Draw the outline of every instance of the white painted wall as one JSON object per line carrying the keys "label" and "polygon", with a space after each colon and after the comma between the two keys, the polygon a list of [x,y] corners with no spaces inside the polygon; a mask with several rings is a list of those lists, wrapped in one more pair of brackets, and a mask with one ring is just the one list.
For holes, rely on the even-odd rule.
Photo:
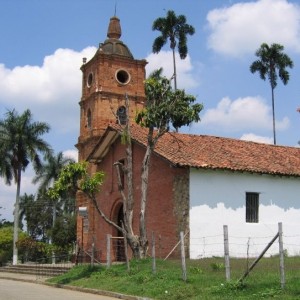
{"label": "white painted wall", "polygon": [[[278,231],[278,221],[283,223],[283,237],[284,247],[290,255],[300,255],[300,178],[263,175],[223,171],[204,170],[190,169],[190,258],[196,258],[218,256],[224,256],[223,225],[228,225],[230,257],[255,257],[259,255]],[[245,218],[246,210],[245,206],[246,198],[246,192],[259,192],[259,223],[246,223]],[[278,254],[278,239],[273,246],[268,250],[267,255]]]}

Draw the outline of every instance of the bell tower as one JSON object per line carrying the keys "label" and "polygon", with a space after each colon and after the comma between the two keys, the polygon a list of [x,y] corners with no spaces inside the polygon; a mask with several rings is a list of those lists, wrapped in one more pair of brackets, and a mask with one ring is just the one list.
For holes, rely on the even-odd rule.
{"label": "bell tower", "polygon": [[[82,75],[82,95],[80,103],[80,134],[78,140],[77,147],[79,151],[79,161],[85,160],[91,152],[109,124],[123,123],[127,118],[127,113],[130,120],[133,120],[137,111],[142,109],[144,105],[145,99],[144,85],[146,60],[135,60],[129,49],[120,39],[122,32],[119,18],[113,16],[110,20],[107,33],[107,38],[104,43],[100,43],[98,48],[93,58],[87,62],[85,58],[81,67]],[[125,97],[126,93],[129,100],[129,111],[126,111],[125,102]]]}

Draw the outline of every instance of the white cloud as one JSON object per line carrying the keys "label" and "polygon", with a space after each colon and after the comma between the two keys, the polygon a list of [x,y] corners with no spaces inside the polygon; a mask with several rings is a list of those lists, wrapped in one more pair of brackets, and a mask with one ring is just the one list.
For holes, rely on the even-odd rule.
{"label": "white cloud", "polygon": [[[2,208],[0,211],[1,216],[0,219],[5,219],[9,221],[13,221],[13,214],[14,206],[16,198],[16,195],[17,187],[13,180],[10,186],[6,184],[5,183],[4,179],[0,177],[1,194],[0,205]],[[32,185],[33,172],[31,167],[29,167],[28,170],[26,168],[26,173],[22,173],[21,184],[21,192],[20,190],[21,197],[24,193],[31,194],[35,194],[37,188],[33,183]]]}
{"label": "white cloud", "polygon": [[208,47],[219,53],[235,56],[239,56],[243,54],[252,53],[264,42],[269,43],[278,43],[282,44],[287,48],[295,51],[300,52],[300,6],[285,0],[261,0],[253,2],[238,3],[226,8],[219,9],[215,9],[209,12],[207,16],[208,26],[211,32],[208,41]]}
{"label": "white cloud", "polygon": [[[197,87],[200,83],[194,78],[196,77],[192,74],[193,68],[190,56],[188,55],[184,60],[180,59],[179,54],[176,52],[175,56],[176,62],[177,82],[178,88],[185,89]],[[148,62],[147,67],[146,65],[147,76],[152,72],[162,67],[163,69],[163,75],[167,77],[167,78],[171,78],[174,72],[173,65],[173,57],[172,51],[161,51],[157,54],[150,53],[146,58]]]}
{"label": "white cloud", "polygon": [[77,163],[78,159],[78,151],[76,150],[65,150],[67,151],[63,151],[63,153],[64,157],[71,158],[75,160]]}
{"label": "white cloud", "polygon": [[248,134],[243,134],[241,138],[240,138],[241,140],[250,141],[261,143],[269,144],[273,144],[273,140],[272,137],[267,137],[256,135],[252,133],[246,133]]}
{"label": "white cloud", "polygon": [[78,103],[81,96],[81,73],[79,69],[82,63],[82,58],[86,57],[89,59],[95,54],[96,48],[92,47],[88,47],[79,52],[69,49],[57,49],[54,54],[45,57],[44,61],[42,66],[19,66],[12,69],[7,69],[4,64],[0,64],[0,102],[2,106],[11,109],[15,109],[20,113],[27,108],[31,110],[34,116],[39,116],[39,120],[50,124],[52,129],[57,129],[62,132],[78,131],[79,121],[78,123],[79,107]]}
{"label": "white cloud", "polygon": [[[221,99],[216,108],[212,108],[207,110],[202,118],[201,124],[215,129],[235,131],[254,129],[259,130],[268,129],[272,129],[272,116],[270,107],[266,105],[261,97],[257,96],[258,97],[251,97],[239,98],[235,100],[232,100],[228,97]],[[279,130],[284,130],[288,128],[289,124],[289,120],[286,116],[282,121],[276,121],[276,128]]]}

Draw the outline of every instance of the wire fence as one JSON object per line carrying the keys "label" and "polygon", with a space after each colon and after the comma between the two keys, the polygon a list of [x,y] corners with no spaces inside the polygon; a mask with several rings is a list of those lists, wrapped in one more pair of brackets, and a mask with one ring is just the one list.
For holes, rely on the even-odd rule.
{"label": "wire fence", "polygon": [[[149,239],[148,262],[150,258],[149,269],[154,274],[158,273],[166,266],[160,262],[167,261],[171,262],[175,266],[179,276],[185,281],[188,279],[190,274],[196,270],[206,272],[222,272],[224,280],[239,280],[251,272],[259,271],[263,273],[268,273],[277,274],[279,283],[280,281],[282,288],[286,281],[296,280],[300,280],[300,235],[286,235],[282,229],[276,235],[262,236],[239,236],[230,234],[230,228],[224,226],[223,231],[220,229],[220,234],[209,236],[201,236],[196,238],[190,237],[190,232],[180,233],[180,237],[177,242],[167,243],[160,235],[156,236],[153,232]],[[89,248],[84,250],[80,249],[73,258],[69,258],[69,261],[74,264],[97,264],[109,269],[114,263],[122,263],[126,264],[129,271],[131,267],[131,252],[124,238],[107,235],[106,243],[103,243],[101,249],[95,249],[94,244]]]}
{"label": "wire fence", "polygon": [[[282,287],[284,287],[286,273],[288,278],[300,276],[300,260],[299,256],[300,250],[300,235],[284,235],[282,229],[282,224],[278,223],[278,232],[276,235],[264,236],[234,236],[230,235],[230,230],[225,225],[220,234],[212,236],[206,236],[195,238],[189,238],[189,233],[180,232],[180,238],[176,244],[169,244],[170,253],[164,257],[157,255],[160,246],[155,243],[155,235],[153,232],[149,246],[149,257],[153,259],[151,267],[154,274],[157,272],[156,267],[156,259],[170,260],[170,256],[174,260],[174,252],[178,263],[178,268],[181,269],[181,275],[183,280],[187,280],[190,268],[200,268],[204,270],[216,270],[224,272],[224,277],[226,280],[235,279],[244,280],[249,274],[252,269],[262,269],[267,272],[278,273]],[[116,258],[127,262],[129,269],[130,265],[127,255],[127,247],[122,238],[115,238],[109,235],[107,237],[107,256],[106,263],[107,267],[111,266],[113,260]]]}

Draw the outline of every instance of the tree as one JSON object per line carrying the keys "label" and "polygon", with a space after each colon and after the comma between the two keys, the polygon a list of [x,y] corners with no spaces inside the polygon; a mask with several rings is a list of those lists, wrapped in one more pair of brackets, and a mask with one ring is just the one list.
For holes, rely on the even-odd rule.
{"label": "tree", "polygon": [[[187,95],[184,90],[178,90],[172,91],[170,81],[164,77],[154,76],[146,80],[145,85],[145,90],[147,101],[145,109],[138,113],[136,117],[136,123],[148,129],[146,150],[142,164],[141,204],[140,219],[140,228],[139,247],[140,256],[145,256],[147,251],[148,244],[145,218],[147,198],[149,170],[151,158],[151,156],[160,138],[169,131],[171,124],[175,129],[192,124],[190,123],[200,121],[199,115],[204,106],[198,103],[194,104],[196,98],[191,95]],[[127,175],[132,177],[132,170],[128,170]],[[131,149],[131,140],[128,145]]]}
{"label": "tree", "polygon": [[22,172],[24,172],[29,164],[31,162],[35,171],[38,171],[41,166],[41,154],[48,155],[51,153],[51,149],[47,142],[42,139],[42,135],[48,132],[50,128],[49,125],[43,122],[33,122],[31,111],[27,109],[20,115],[14,110],[8,111],[6,114],[6,118],[0,121],[0,151],[1,157],[5,157],[5,164],[1,164],[1,176],[4,176],[7,184],[10,184],[13,178],[17,186],[14,214],[14,228],[13,251],[13,264],[17,264],[18,258],[18,253],[16,243],[18,240],[19,212],[19,205],[21,181]]}
{"label": "tree", "polygon": [[46,162],[42,164],[36,175],[33,179],[33,183],[39,183],[39,191],[44,190],[52,186],[54,182],[58,179],[60,173],[64,166],[75,161],[72,158],[64,157],[63,153],[59,152],[56,156],[51,154],[47,157],[46,158]]}
{"label": "tree", "polygon": [[71,245],[73,245],[76,241],[76,215],[65,214],[63,215],[58,217],[55,222],[53,227],[50,232],[51,234],[51,238],[54,244],[62,247],[67,248]]}
{"label": "tree", "polygon": [[[201,104],[192,104],[197,100],[193,96],[185,94],[184,90],[179,90],[173,91],[169,80],[158,76],[154,76],[145,81],[145,87],[147,102],[145,109],[138,113],[136,117],[136,123],[148,129],[146,150],[141,168],[142,172],[141,195],[140,201],[141,205],[139,225],[139,233],[133,231],[133,214],[135,207],[135,200],[133,196],[133,190],[132,145],[129,120],[127,119],[127,124],[121,127],[123,143],[126,143],[126,166],[120,162],[114,164],[117,170],[119,190],[123,201],[123,210],[124,220],[122,225],[116,223],[109,218],[103,211],[99,202],[98,204],[97,195],[104,179],[104,175],[101,171],[89,176],[86,163],[70,164],[64,168],[50,193],[51,197],[55,198],[59,197],[60,193],[65,191],[76,183],[78,191],[85,194],[91,200],[99,215],[109,224],[114,227],[123,234],[132,250],[134,257],[139,258],[144,258],[147,254],[148,245],[145,214],[146,216],[146,209],[149,171],[151,156],[159,139],[170,130],[170,127],[189,125],[193,122],[200,120],[199,114],[203,107]],[[121,173],[122,171],[127,177],[126,183],[127,187],[122,186]],[[129,105],[128,97],[126,97],[126,106],[128,110]]]}
{"label": "tree", "polygon": [[[0,266],[10,260],[12,256],[13,250],[13,224],[9,224],[9,222],[5,225],[0,227]],[[26,234],[24,232],[20,232],[20,239],[26,238]]]}
{"label": "tree", "polygon": [[259,72],[260,78],[264,80],[268,79],[271,87],[272,97],[273,128],[273,135],[274,145],[276,145],[275,115],[274,91],[275,87],[276,89],[278,76],[285,86],[288,82],[290,77],[288,71],[285,69],[288,67],[293,68],[293,62],[287,54],[283,53],[284,46],[275,43],[270,46],[264,42],[260,47],[255,54],[259,59],[253,62],[250,67],[250,70],[252,73]]}
{"label": "tree", "polygon": [[[187,44],[187,35],[194,35],[195,31],[194,27],[186,23],[186,17],[183,15],[176,16],[175,11],[169,10],[165,18],[160,17],[155,20],[152,26],[152,30],[157,30],[161,32],[161,35],[156,38],[153,43],[152,49],[154,53],[159,53],[162,48],[167,42],[169,40],[173,55],[173,62],[174,73],[173,75],[174,79],[174,83],[175,91],[177,88],[177,75],[176,70],[175,51],[176,45],[181,59],[185,59],[187,55],[188,51]],[[178,41],[178,47],[177,44],[177,39]]]}
{"label": "tree", "polygon": [[49,242],[49,237],[48,232],[53,225],[52,212],[53,202],[47,194],[43,191],[38,193],[36,197],[33,195],[27,195],[26,193],[20,197],[20,218],[24,218],[26,221],[27,232],[29,236],[36,240],[40,241]]}
{"label": "tree", "polygon": [[[72,158],[64,157],[63,153],[59,152],[56,156],[51,154],[46,158],[46,163],[43,163],[40,169],[36,175],[33,179],[33,183],[40,183],[39,188],[39,192],[46,191],[49,187],[53,186],[53,184],[58,178],[60,173],[64,166],[70,163],[73,163],[74,161]],[[59,199],[60,201],[60,207],[62,207],[68,212],[74,212],[75,206],[75,197],[72,197],[70,202],[70,197],[63,197]],[[53,226],[54,226],[56,218],[57,203],[53,203]]]}

